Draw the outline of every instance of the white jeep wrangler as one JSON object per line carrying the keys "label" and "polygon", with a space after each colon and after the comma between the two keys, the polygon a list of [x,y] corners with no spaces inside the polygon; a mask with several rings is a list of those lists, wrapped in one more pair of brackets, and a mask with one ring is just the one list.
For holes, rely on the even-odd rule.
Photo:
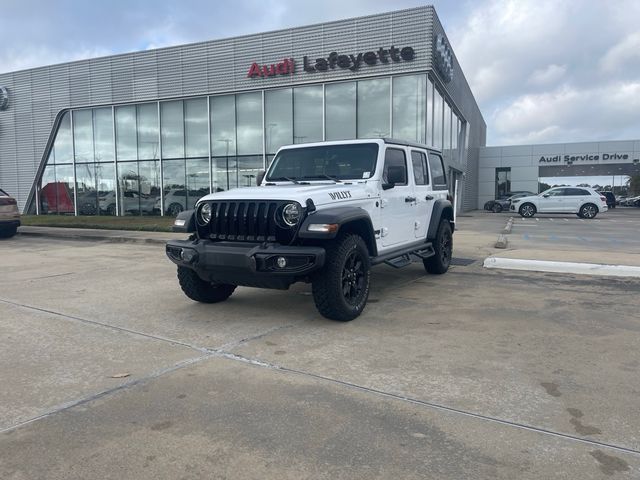
{"label": "white jeep wrangler", "polygon": [[166,244],[166,254],[178,267],[178,279],[183,292],[194,301],[213,303],[226,300],[238,286],[286,289],[297,281],[311,282],[315,304],[321,314],[330,319],[348,321],[358,317],[365,307],[370,289],[370,266],[382,263],[398,268],[409,265],[415,256],[422,260],[427,272],[441,274],[448,270],[452,255],[452,236],[454,229],[454,214],[448,191],[441,154],[423,145],[386,139],[365,139],[314,143],[286,146],[279,150],[267,172],[258,176],[258,186],[210,194],[200,199],[194,209],[180,213],[174,223],[173,230],[192,234],[187,241],[171,240]]}

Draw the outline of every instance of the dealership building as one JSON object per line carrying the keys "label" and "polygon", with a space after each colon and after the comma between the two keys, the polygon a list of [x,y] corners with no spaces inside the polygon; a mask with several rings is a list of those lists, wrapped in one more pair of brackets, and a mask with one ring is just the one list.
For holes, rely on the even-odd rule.
{"label": "dealership building", "polygon": [[[537,189],[538,170],[563,166],[565,155],[597,152],[599,160],[573,161],[574,166],[613,165],[603,154],[627,154],[619,163],[635,168],[640,142],[594,144],[573,148],[565,146],[485,147],[486,125],[433,6],[422,7],[277,31],[78,61],[9,73],[0,74],[0,186],[15,196],[24,213],[95,215],[173,215],[192,206],[203,194],[254,184],[258,172],[266,168],[281,145],[329,140],[389,137],[422,143],[443,150],[450,185],[460,210],[471,210],[499,191],[508,176],[512,189]],[[562,160],[540,161],[537,156],[557,157]]]}

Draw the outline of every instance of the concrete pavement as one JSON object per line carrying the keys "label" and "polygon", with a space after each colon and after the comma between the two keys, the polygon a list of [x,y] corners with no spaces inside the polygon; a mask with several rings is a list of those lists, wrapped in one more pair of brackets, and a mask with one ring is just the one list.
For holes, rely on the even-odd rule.
{"label": "concrete pavement", "polygon": [[[0,478],[391,478],[619,478],[640,477],[639,353],[638,282],[543,274],[487,272],[479,262],[490,248],[483,233],[465,227],[464,219],[456,238],[456,256],[478,260],[469,266],[455,266],[444,276],[430,276],[417,264],[398,271],[382,265],[374,270],[371,301],[363,316],[347,325],[328,321],[316,314],[308,285],[297,285],[287,292],[239,288],[229,301],[218,305],[198,305],[179,292],[174,269],[158,246],[79,241],[24,236],[0,243],[5,270],[0,282],[0,362],[1,404]],[[111,378],[115,373],[129,373],[131,377]]]}

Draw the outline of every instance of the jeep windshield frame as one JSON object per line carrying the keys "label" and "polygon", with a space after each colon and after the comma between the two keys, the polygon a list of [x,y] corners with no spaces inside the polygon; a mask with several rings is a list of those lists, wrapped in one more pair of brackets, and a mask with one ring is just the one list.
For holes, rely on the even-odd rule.
{"label": "jeep windshield frame", "polygon": [[295,180],[320,181],[332,180],[336,182],[347,180],[367,180],[374,177],[378,159],[379,147],[378,143],[354,143],[352,144],[336,144],[283,149],[279,151],[268,170],[265,180],[271,182],[283,181],[284,178]]}

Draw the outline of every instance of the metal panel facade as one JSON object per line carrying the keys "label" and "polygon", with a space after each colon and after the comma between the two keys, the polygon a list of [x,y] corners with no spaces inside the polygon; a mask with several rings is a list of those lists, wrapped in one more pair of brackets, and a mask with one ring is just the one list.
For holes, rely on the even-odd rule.
{"label": "metal panel facade", "polygon": [[[73,107],[93,106],[242,91],[413,72],[426,72],[432,69],[433,36],[444,32],[432,6],[425,6],[411,9],[259,34],[86,60],[10,73],[0,74],[0,86],[8,87],[11,97],[8,110],[0,112],[0,185],[17,197],[21,210],[25,207],[56,116],[59,111]],[[486,126],[459,65],[456,60],[453,81],[443,87],[458,113],[470,124],[469,146],[464,167],[467,176],[464,197],[464,209],[476,208],[478,147],[484,144]],[[311,73],[303,71],[303,56],[313,60],[326,57],[334,51],[345,55],[362,53],[392,46],[401,47],[412,46],[416,57],[411,61],[379,63],[375,66],[362,65],[355,71],[340,68]],[[296,63],[295,74],[263,78],[247,78],[248,69],[254,61],[261,65],[276,63],[285,58],[293,58]]]}

